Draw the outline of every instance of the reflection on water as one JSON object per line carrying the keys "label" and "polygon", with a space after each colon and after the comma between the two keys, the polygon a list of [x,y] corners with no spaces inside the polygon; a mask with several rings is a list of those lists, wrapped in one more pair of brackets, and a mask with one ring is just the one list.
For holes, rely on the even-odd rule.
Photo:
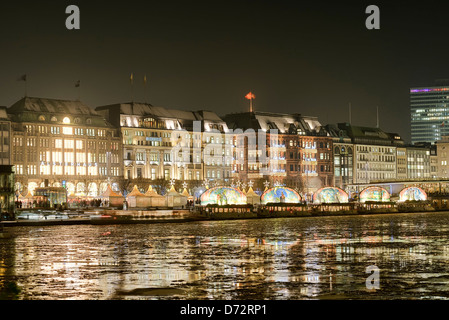
{"label": "reflection on water", "polygon": [[[289,218],[263,220],[219,221],[176,224],[98,226],[94,225],[8,228],[14,237],[10,239],[0,239],[0,299],[201,299],[314,299],[318,298],[361,299],[447,299],[449,295],[449,213],[426,213],[347,217]],[[366,290],[365,281],[368,276],[364,270],[372,264],[380,268],[380,289],[375,291]]]}

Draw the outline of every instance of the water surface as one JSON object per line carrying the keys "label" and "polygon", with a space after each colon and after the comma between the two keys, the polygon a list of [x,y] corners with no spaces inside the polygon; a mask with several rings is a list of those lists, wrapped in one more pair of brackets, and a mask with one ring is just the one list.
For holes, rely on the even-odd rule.
{"label": "water surface", "polygon": [[[449,299],[449,213],[414,213],[365,216],[294,218],[161,224],[103,226],[81,225],[77,226],[13,227],[5,229],[15,237],[9,239],[0,239],[0,299],[93,299],[97,300],[116,299]],[[380,268],[380,289],[374,291],[366,289],[366,268],[371,265]]]}

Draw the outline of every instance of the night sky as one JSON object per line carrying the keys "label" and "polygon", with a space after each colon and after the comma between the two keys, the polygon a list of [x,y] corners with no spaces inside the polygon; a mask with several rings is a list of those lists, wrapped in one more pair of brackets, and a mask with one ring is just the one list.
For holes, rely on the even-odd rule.
{"label": "night sky", "polygon": [[[255,110],[305,114],[318,117],[323,124],[348,121],[348,103],[352,104],[352,123],[356,125],[376,126],[376,105],[380,111],[380,125],[384,130],[401,134],[406,141],[410,141],[409,90],[410,86],[433,85],[436,79],[449,78],[449,38],[448,5],[441,1],[402,2],[332,1],[247,1],[243,0],[207,1],[77,1],[24,1],[0,5],[0,105],[10,106],[24,96],[24,82],[16,81],[23,73],[28,75],[28,96],[64,99],[77,99],[78,93],[75,83],[81,80],[81,100],[92,107],[131,100],[130,73],[134,74],[133,100],[165,107],[189,110],[211,110],[221,114],[248,110],[248,101],[243,98],[250,91],[256,94]],[[71,4],[79,5],[81,13],[81,30],[67,30],[65,8]],[[365,9],[370,3],[380,7],[380,30],[367,30]],[[144,94],[143,77],[146,73],[148,79],[146,100]]]}

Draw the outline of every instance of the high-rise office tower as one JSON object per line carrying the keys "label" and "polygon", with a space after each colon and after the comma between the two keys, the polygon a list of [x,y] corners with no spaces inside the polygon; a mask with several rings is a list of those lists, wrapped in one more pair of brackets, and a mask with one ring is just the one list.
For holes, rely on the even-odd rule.
{"label": "high-rise office tower", "polygon": [[427,142],[434,143],[442,138],[442,136],[449,135],[449,85],[445,86],[419,87],[411,88],[410,93],[411,128],[411,139],[413,144],[419,142]]}

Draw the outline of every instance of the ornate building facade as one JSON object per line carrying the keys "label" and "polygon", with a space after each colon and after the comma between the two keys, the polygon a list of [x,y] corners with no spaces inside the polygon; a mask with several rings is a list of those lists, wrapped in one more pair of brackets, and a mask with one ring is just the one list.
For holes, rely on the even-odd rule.
{"label": "ornate building facade", "polygon": [[[226,122],[230,130],[234,130],[236,139],[236,147],[233,176],[240,181],[266,180],[273,184],[285,184],[296,188],[305,194],[311,193],[324,186],[333,184],[332,139],[316,117],[308,117],[297,114],[285,114],[261,112],[247,112],[225,115],[223,118]],[[241,130],[240,134],[235,130]]]}
{"label": "ornate building facade", "polygon": [[123,157],[121,141],[117,130],[100,115],[82,102],[51,99],[25,97],[7,109],[12,125],[12,162],[15,168],[16,178],[16,191],[23,194],[38,187],[66,187],[69,196],[90,197],[96,197],[105,190],[108,183],[118,189],[123,173],[122,169]]}
{"label": "ornate building facade", "polygon": [[96,111],[101,114],[120,130],[123,145],[124,161],[124,179],[132,185],[137,184],[142,190],[157,180],[166,180],[196,181],[197,186],[205,180],[228,181],[231,176],[231,164],[232,156],[231,152],[232,138],[226,135],[228,131],[226,123],[213,112],[205,111],[188,111],[168,109],[147,104],[133,102],[96,107]]}

